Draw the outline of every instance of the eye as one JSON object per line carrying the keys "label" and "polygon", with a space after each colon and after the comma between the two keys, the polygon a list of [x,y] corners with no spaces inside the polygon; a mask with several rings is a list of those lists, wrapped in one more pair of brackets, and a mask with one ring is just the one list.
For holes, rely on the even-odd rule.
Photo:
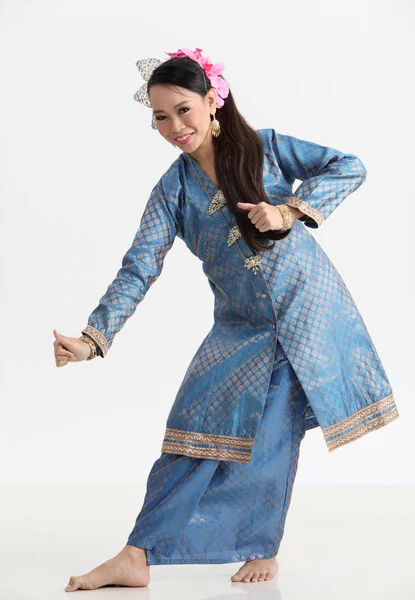
{"label": "eye", "polygon": [[[179,113],[181,110],[185,110],[186,112],[190,109],[189,108],[184,106],[179,109]],[[160,120],[166,118],[162,116],[158,116],[154,118],[157,120]]]}

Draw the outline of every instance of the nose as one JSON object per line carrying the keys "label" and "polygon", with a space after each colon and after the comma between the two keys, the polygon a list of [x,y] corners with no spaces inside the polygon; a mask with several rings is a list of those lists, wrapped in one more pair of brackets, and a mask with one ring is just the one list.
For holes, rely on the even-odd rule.
{"label": "nose", "polygon": [[171,124],[172,122],[171,130],[173,137],[175,136],[179,136],[181,132],[185,129],[185,127],[182,123],[181,119],[177,115],[177,118],[172,118]]}

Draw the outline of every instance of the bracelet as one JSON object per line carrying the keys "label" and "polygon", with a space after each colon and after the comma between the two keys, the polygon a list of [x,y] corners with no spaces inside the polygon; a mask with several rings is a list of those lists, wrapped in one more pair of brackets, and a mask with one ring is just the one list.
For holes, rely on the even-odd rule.
{"label": "bracelet", "polygon": [[277,230],[281,232],[291,228],[293,223],[295,220],[295,218],[292,212],[287,205],[283,204],[279,205],[277,205],[277,207],[280,211],[282,215],[283,219],[283,225],[282,229]]}
{"label": "bracelet", "polygon": [[91,360],[97,356],[97,347],[94,341],[88,336],[84,334],[83,334],[77,339],[79,339],[85,342],[90,346],[91,350],[89,356],[85,359],[87,360]]}

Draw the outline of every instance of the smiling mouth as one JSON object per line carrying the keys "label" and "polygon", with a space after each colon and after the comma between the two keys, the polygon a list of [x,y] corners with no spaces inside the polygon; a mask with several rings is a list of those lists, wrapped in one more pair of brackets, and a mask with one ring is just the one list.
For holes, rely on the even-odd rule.
{"label": "smiling mouth", "polygon": [[181,136],[181,138],[175,138],[175,141],[179,143],[180,144],[184,144],[188,142],[193,134],[193,132],[190,134],[185,135],[187,136]]}

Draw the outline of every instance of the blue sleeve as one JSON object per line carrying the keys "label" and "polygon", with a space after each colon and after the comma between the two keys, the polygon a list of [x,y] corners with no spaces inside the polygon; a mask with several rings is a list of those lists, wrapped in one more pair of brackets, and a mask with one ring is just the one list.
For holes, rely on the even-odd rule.
{"label": "blue sleeve", "polygon": [[142,300],[150,287],[161,273],[165,256],[173,244],[177,231],[178,222],[175,207],[168,203],[160,182],[153,188],[141,218],[141,222],[130,247],[122,259],[122,265],[114,279],[87,320],[87,325],[81,332],[90,336],[98,346],[100,356],[104,358],[112,344],[114,337],[120,330]]}
{"label": "blue sleeve", "polygon": [[314,228],[321,226],[324,221],[345,198],[354,191],[365,181],[367,173],[365,166],[359,158],[352,154],[346,154],[338,150],[276,132],[272,128],[270,141],[273,153],[285,178],[292,183],[298,178],[302,182],[291,197],[287,200],[286,204],[299,209],[306,215],[300,219],[309,227]]}

